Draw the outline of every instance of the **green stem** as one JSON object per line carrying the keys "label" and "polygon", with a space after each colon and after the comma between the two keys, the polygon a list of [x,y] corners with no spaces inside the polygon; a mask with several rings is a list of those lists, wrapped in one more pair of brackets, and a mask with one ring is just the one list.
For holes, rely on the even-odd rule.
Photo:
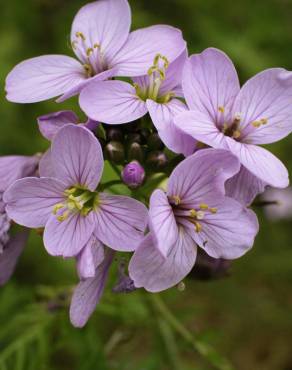
{"label": "green stem", "polygon": [[163,317],[176,332],[183,338],[202,356],[208,360],[214,367],[220,370],[234,370],[233,366],[213,348],[208,344],[199,339],[195,339],[190,331],[180,323],[177,319],[165,304],[164,302],[158,294],[150,294],[149,297],[154,307]]}

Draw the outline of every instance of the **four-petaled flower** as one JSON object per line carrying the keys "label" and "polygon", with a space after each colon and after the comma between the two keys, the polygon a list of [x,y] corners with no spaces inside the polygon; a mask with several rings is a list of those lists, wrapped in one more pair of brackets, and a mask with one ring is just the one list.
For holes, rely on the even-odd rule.
{"label": "four-petaled flower", "polygon": [[150,232],[141,243],[131,260],[129,267],[130,276],[133,280],[136,287],[144,287],[147,291],[156,292],[166,289],[180,282],[192,269],[196,261],[197,246],[203,248],[207,254],[215,258],[234,259],[240,257],[251,248],[258,230],[258,223],[257,218],[253,211],[249,210],[233,199],[225,196],[224,184],[226,180],[237,173],[240,165],[237,159],[229,152],[224,150],[206,149],[198,152],[184,160],[173,172],[169,178],[167,194],[158,189],[151,195],[149,212],[150,224]]}
{"label": "four-petaled flower", "polygon": [[4,200],[7,205],[6,210],[10,218],[19,224],[27,227],[36,228],[45,227],[44,236],[44,244],[50,254],[66,257],[77,256],[93,236],[106,245],[116,250],[131,251],[137,247],[143,235],[147,222],[147,209],[143,204],[133,199],[123,196],[114,196],[96,191],[103,171],[103,159],[101,146],[92,133],[84,127],[73,125],[68,125],[59,130],[52,142],[51,155],[52,177],[26,178],[16,181],[4,194]]}
{"label": "four-petaled flower", "polygon": [[170,61],[178,57],[186,47],[180,30],[169,26],[159,25],[137,30],[129,33],[131,22],[131,11],[127,0],[99,0],[88,4],[81,8],[74,19],[71,31],[71,45],[79,61],[71,57],[62,55],[47,55],[29,59],[17,65],[7,77],[6,82],[7,100],[19,103],[30,103],[45,100],[62,95],[60,102],[74,95],[78,94],[87,83],[93,80],[103,80],[116,76],[138,76],[147,72],[147,68],[157,53],[161,52],[167,55]]}

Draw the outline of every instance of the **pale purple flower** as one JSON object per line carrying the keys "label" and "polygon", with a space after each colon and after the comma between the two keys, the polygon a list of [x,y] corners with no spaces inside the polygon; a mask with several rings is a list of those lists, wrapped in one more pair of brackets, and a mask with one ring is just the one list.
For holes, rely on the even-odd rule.
{"label": "pale purple flower", "polygon": [[284,188],[289,184],[288,173],[284,165],[272,153],[257,145],[273,143],[287,136],[292,130],[292,73],[280,68],[274,68],[263,71],[247,81],[241,89],[236,71],[230,59],[222,52],[216,49],[210,48],[199,54],[191,56],[186,63],[183,75],[183,90],[190,112],[182,113],[174,119],[177,126],[195,139],[212,147],[229,150],[237,157],[244,168],[245,173],[237,175],[243,177],[245,181],[234,180],[239,187],[238,194],[242,191],[246,193],[246,188],[250,188],[251,193],[241,195],[240,198],[246,203],[250,203],[258,192],[262,191],[264,186],[268,184],[275,187]]}
{"label": "pale purple flower", "polygon": [[214,258],[235,259],[246,253],[252,246],[258,230],[258,222],[255,214],[233,199],[225,196],[224,183],[238,172],[240,166],[238,160],[229,151],[209,149],[199,151],[186,159],[176,167],[169,179],[167,193],[157,189],[151,196],[149,213],[150,225],[150,232],[134,253],[129,266],[129,273],[137,288],[142,287],[151,292],[161,291],[177,284],[191,271],[195,263],[198,245],[209,255]]}
{"label": "pale purple flower", "polygon": [[83,6],[76,15],[72,25],[71,34],[71,42],[72,48],[78,60],[68,56],[60,55],[45,55],[27,60],[17,65],[9,74],[6,81],[7,100],[19,103],[31,103],[45,100],[62,95],[60,102],[79,93],[88,82],[95,80],[103,80],[116,76],[138,76],[144,74],[156,54],[160,52],[168,56],[169,60],[173,60],[185,49],[185,43],[179,30],[169,26],[159,25],[137,30],[130,33],[131,13],[127,0],[99,0]]}
{"label": "pale purple flower", "polygon": [[284,189],[279,189],[268,187],[264,193],[261,197],[261,201],[268,203],[264,207],[264,212],[268,219],[273,220],[271,221],[286,220],[284,219],[291,220],[292,218],[292,191],[291,187]]}
{"label": "pale purple flower", "polygon": [[81,280],[75,289],[72,299],[70,309],[70,320],[75,327],[83,327],[86,323],[93,312],[96,306],[99,302],[104,290],[110,266],[112,264],[115,252],[108,248],[103,247],[101,243],[96,240],[91,246],[96,250],[93,253],[100,255],[100,249],[104,255],[103,259],[98,258],[92,259],[95,265],[95,272],[94,276]]}
{"label": "pale purple flower", "polygon": [[121,124],[134,121],[144,116],[148,111],[160,137],[167,147],[174,152],[189,155],[194,152],[196,145],[196,141],[190,136],[185,134],[174,125],[173,120],[174,116],[187,110],[186,105],[179,99],[182,95],[181,87],[182,71],[187,57],[186,50],[176,60],[170,63],[167,55],[157,54],[152,62],[148,66],[148,74],[144,76],[134,78],[132,84],[124,81],[98,81],[90,84],[81,92],[79,102],[81,107],[89,118],[108,124]]}
{"label": "pale purple flower", "polygon": [[147,210],[145,206],[136,200],[122,196],[114,196],[104,193],[99,193],[97,189],[102,173],[104,165],[101,146],[92,133],[84,127],[73,125],[67,125],[58,131],[52,142],[51,153],[51,177],[27,178],[16,181],[4,194],[4,200],[7,205],[6,210],[10,218],[20,225],[32,228],[44,228],[44,243],[48,252],[53,255],[68,257],[77,256],[86,245],[93,235],[104,244],[114,249],[124,251],[132,251],[136,248],[140,241],[147,223]]}
{"label": "pale purple flower", "polygon": [[124,168],[122,172],[122,176],[123,182],[133,189],[137,188],[143,184],[145,177],[145,171],[138,161],[131,161],[133,162],[127,164]]}

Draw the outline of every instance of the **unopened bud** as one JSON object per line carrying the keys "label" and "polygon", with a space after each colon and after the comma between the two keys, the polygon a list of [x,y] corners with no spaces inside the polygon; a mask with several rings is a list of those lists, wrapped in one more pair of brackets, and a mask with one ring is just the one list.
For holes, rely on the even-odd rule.
{"label": "unopened bud", "polygon": [[164,147],[164,145],[160,138],[158,133],[153,133],[148,137],[147,144],[150,150],[162,150]]}
{"label": "unopened bud", "polygon": [[155,151],[150,153],[149,154],[146,161],[147,165],[151,167],[153,169],[160,170],[164,169],[167,165],[168,163],[168,159],[165,153],[159,151]]}
{"label": "unopened bud", "polygon": [[144,159],[145,156],[143,147],[138,143],[135,142],[131,144],[130,145],[128,149],[128,159],[129,161],[136,160],[141,163],[143,163]]}
{"label": "unopened bud", "polygon": [[123,133],[121,129],[116,127],[111,127],[107,129],[107,140],[109,141],[113,141],[122,142],[123,140]]}
{"label": "unopened bud", "polygon": [[116,141],[112,141],[108,143],[105,148],[105,157],[110,161],[116,164],[123,164],[125,157],[124,147],[122,144],[122,143]]}
{"label": "unopened bud", "polygon": [[133,161],[125,166],[122,172],[122,178],[124,182],[128,187],[133,189],[137,188],[142,185],[143,182],[145,178],[145,173],[144,169],[140,164],[139,162],[135,161]]}
{"label": "unopened bud", "polygon": [[142,141],[144,141],[142,136],[137,132],[138,133],[129,133],[127,137],[127,140],[128,144],[131,144],[135,142],[139,144],[144,144],[144,142]]}

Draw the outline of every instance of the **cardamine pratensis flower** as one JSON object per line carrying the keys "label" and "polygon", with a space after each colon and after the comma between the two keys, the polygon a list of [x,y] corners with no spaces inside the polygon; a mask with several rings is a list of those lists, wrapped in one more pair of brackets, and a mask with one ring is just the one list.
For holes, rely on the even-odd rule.
{"label": "cardamine pratensis flower", "polygon": [[73,51],[78,59],[62,55],[46,55],[26,60],[16,66],[9,74],[6,80],[7,99],[12,102],[23,103],[30,103],[42,101],[62,95],[59,102],[79,93],[90,81],[103,80],[116,76],[138,76],[146,73],[149,65],[157,53],[163,53],[172,61],[182,53],[186,46],[180,30],[169,26],[159,25],[137,30],[129,33],[131,24],[131,13],[128,1],[124,0],[99,0],[88,4],[81,8],[75,17],[71,31],[71,43]]}
{"label": "cardamine pratensis flower", "polygon": [[231,60],[222,52],[211,47],[199,54],[191,56],[186,63],[182,79],[183,90],[190,112],[186,112],[175,117],[175,123],[183,131],[199,141],[217,149],[225,149],[231,151],[240,161],[243,173],[238,174],[244,181],[234,180],[228,189],[230,195],[244,193],[239,197],[248,205],[254,198],[267,184],[279,188],[285,188],[289,185],[288,173],[284,165],[272,154],[257,144],[267,144],[279,141],[292,132],[292,73],[280,68],[274,68],[268,69],[258,74],[245,83],[241,89],[235,68]]}
{"label": "cardamine pratensis flower", "polygon": [[125,251],[134,251],[142,238],[147,222],[147,208],[141,203],[126,196],[115,196],[98,192],[97,187],[101,178],[104,165],[101,146],[98,141],[90,131],[84,127],[73,125],[67,125],[59,130],[52,142],[51,155],[52,177],[26,178],[17,181],[4,193],[4,199],[8,216],[18,224],[32,228],[44,228],[44,243],[47,250],[51,255],[67,257],[77,256],[90,241],[91,237],[95,236],[100,242],[116,250]]}
{"label": "cardamine pratensis flower", "polygon": [[258,222],[255,214],[233,199],[225,196],[224,184],[227,179],[235,175],[239,170],[240,165],[236,157],[226,150],[204,149],[187,158],[176,167],[169,179],[167,193],[157,189],[151,196],[149,213],[150,231],[135,252],[130,262],[129,269],[130,276],[137,288],[143,287],[147,290],[153,292],[164,290],[179,283],[192,269],[195,264],[198,246],[213,258],[235,259],[246,253],[252,246],[258,230]]}
{"label": "cardamine pratensis flower", "polygon": [[148,111],[162,141],[172,152],[181,153],[187,156],[194,152],[196,145],[196,141],[190,136],[185,134],[178,128],[174,125],[173,120],[174,116],[187,110],[186,105],[178,98],[182,97],[181,81],[182,77],[182,72],[187,56],[186,50],[176,60],[171,63],[165,55],[161,54],[157,54],[152,63],[148,65],[148,74],[144,76],[133,78],[133,84],[123,81],[97,81],[90,84],[81,92],[79,102],[81,107],[88,117],[101,122],[109,124],[121,124],[134,121],[144,116]]}

